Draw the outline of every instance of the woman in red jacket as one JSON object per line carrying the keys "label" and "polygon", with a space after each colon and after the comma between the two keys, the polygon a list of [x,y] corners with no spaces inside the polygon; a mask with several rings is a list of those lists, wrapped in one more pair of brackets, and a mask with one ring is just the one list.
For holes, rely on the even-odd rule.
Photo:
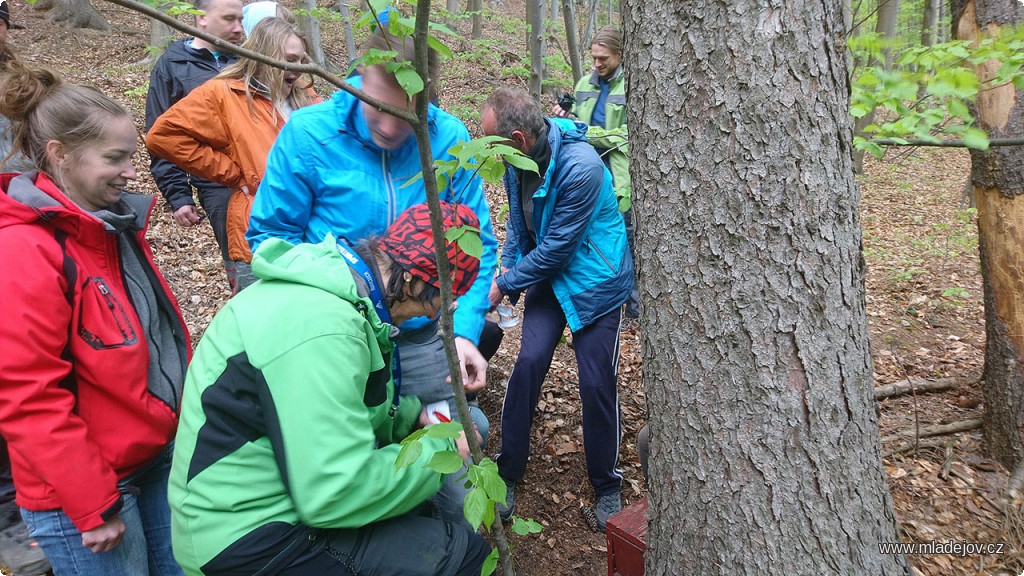
{"label": "woman in red jacket", "polygon": [[[226,186],[232,190],[227,212],[228,276],[235,294],[256,280],[249,267],[252,255],[245,239],[253,197],[265,172],[267,156],[280,130],[294,109],[319,101],[309,82],[302,82],[300,74],[284,71],[252,59],[240,58],[215,77],[190,93],[161,115],[146,135],[146,144],[152,154],[172,162],[187,172]],[[306,45],[295,26],[278,16],[260,20],[242,47],[278,60],[295,64],[306,59]]]}
{"label": "woman in red jacket", "polygon": [[27,156],[39,172],[0,175],[0,348],[0,431],[8,442],[17,495],[26,524],[59,575],[181,574],[171,555],[166,494],[171,446],[177,424],[184,375],[190,353],[187,330],[171,291],[156,266],[144,234],[154,198],[123,191],[136,174],[131,160],[136,151],[137,131],[126,109],[95,89],[67,84],[49,70],[32,70],[15,62],[0,76],[0,113],[12,120],[14,148]]}

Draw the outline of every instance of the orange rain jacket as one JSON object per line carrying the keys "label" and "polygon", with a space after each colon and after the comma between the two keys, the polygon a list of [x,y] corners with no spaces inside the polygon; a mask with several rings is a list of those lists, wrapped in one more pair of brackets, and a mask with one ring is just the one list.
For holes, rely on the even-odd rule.
{"label": "orange rain jacket", "polygon": [[[229,259],[250,263],[252,255],[245,239],[253,198],[265,173],[267,156],[285,120],[280,113],[276,113],[270,100],[254,90],[251,111],[242,80],[214,78],[194,90],[171,107],[156,120],[146,137],[146,145],[152,154],[170,161],[189,173],[223,185],[232,190],[227,216],[227,236]],[[307,88],[315,103],[320,101],[311,88]],[[248,187],[248,196],[241,189],[243,185]]]}

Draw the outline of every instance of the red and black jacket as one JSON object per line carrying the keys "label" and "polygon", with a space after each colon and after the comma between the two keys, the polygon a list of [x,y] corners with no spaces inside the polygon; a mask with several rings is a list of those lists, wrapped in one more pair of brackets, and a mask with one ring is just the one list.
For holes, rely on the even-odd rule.
{"label": "red and black jacket", "polygon": [[[19,505],[30,510],[62,509],[82,532],[95,528],[118,512],[122,503],[116,482],[153,460],[175,436],[179,406],[173,406],[149,392],[147,376],[150,359],[145,334],[125,286],[116,233],[108,232],[103,223],[74,204],[44,175],[35,176],[29,204],[8,195],[15,174],[2,174],[0,178],[0,431],[7,440]],[[187,329],[168,284],[157,269],[144,233],[155,201],[152,197],[126,193],[123,198],[138,214],[137,229],[132,232],[160,305],[171,312],[173,337],[184,363],[191,351]]]}

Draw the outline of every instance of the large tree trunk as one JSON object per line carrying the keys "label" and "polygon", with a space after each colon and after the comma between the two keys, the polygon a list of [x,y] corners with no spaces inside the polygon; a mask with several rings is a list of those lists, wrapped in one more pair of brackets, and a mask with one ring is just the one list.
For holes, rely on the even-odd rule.
{"label": "large tree trunk", "polygon": [[623,10],[631,150],[642,315],[644,379],[651,432],[650,487],[647,574],[755,575],[776,574],[894,575],[908,572],[904,557],[880,554],[879,543],[898,541],[895,517],[882,466],[872,387],[859,212],[859,192],[851,170],[847,74],[841,0],[799,1],[768,5],[756,0],[700,0],[662,3],[628,0]]}
{"label": "large tree trunk", "polygon": [[[1024,287],[1024,200],[1020,196],[1024,191],[1024,147],[995,147],[986,152],[971,149],[973,190],[978,212],[979,246],[983,279],[986,325],[986,343],[984,381],[986,420],[984,435],[988,453],[1012,471],[1024,454]],[[988,0],[983,3],[962,0],[952,5],[954,34],[959,39],[979,39],[984,35],[998,36],[1003,27],[1020,23],[1024,18],[1024,8],[1015,0]],[[1024,133],[1024,106],[1020,101],[1024,93],[1007,84],[979,93],[977,109],[980,126],[993,138],[1016,137]],[[993,76],[1001,64],[993,61],[979,66],[977,74],[983,81]]]}
{"label": "large tree trunk", "polygon": [[49,11],[49,18],[52,23],[73,28],[84,28],[105,31],[109,30],[109,24],[91,4],[88,0],[49,0],[36,8]]}

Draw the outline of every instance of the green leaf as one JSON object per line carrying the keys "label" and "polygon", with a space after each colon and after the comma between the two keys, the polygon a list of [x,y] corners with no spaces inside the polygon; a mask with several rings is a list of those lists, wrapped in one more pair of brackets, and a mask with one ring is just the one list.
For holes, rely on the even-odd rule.
{"label": "green leaf", "polygon": [[499,558],[499,553],[497,548],[493,548],[485,560],[481,568],[480,576],[489,576],[495,572],[496,570]]}
{"label": "green leaf", "polygon": [[528,171],[535,173],[539,173],[539,168],[535,161],[520,153],[521,154],[506,155],[504,158],[509,164],[521,170]]}
{"label": "green leaf", "polygon": [[988,150],[989,146],[989,139],[986,132],[977,128],[968,128],[965,132],[963,137],[964,145],[971,149]]}
{"label": "green leaf", "polygon": [[401,189],[408,187],[419,181],[423,176],[423,174],[421,170],[398,188]]}
{"label": "green leaf", "polygon": [[502,204],[499,208],[495,221],[499,224],[504,224],[507,219],[509,212],[510,208],[508,202]]}
{"label": "green leaf", "polygon": [[525,535],[539,533],[543,530],[543,526],[531,519],[524,519],[516,516],[515,519],[511,526],[511,531],[519,535]]}
{"label": "green leaf", "polygon": [[396,469],[401,469],[410,466],[416,462],[422,453],[422,445],[418,442],[413,442],[403,445],[396,460],[395,465]]}
{"label": "green leaf", "polygon": [[432,35],[428,35],[427,39],[428,45],[432,48],[444,58],[451,59],[455,56],[453,52],[448,46]]}
{"label": "green leaf", "polygon": [[430,30],[450,35],[455,37],[459,37],[459,34],[454,31],[444,24],[435,22],[430,22],[428,26]]}
{"label": "green leaf", "polygon": [[418,441],[422,437],[426,434],[426,430],[421,428],[416,430],[411,433],[405,438],[401,440],[400,444],[404,446]]}
{"label": "green leaf", "polygon": [[433,424],[423,429],[427,437],[437,439],[456,439],[463,430],[462,424],[458,422],[448,422],[444,423]]}
{"label": "green leaf", "polygon": [[448,188],[450,183],[450,175],[446,172],[437,172],[437,189],[439,194],[443,194]]}
{"label": "green leaf", "polygon": [[473,484],[486,493],[487,497],[494,502],[506,503],[506,495],[507,488],[504,481],[498,473],[497,465],[490,458],[486,458],[478,464],[471,465],[467,471],[467,476]]}
{"label": "green leaf", "polygon": [[440,451],[435,453],[427,464],[428,467],[442,474],[451,474],[456,472],[463,467],[464,461],[458,453],[450,450]]}
{"label": "green leaf", "polygon": [[480,167],[477,173],[484,181],[493,184],[500,183],[506,172],[505,164],[502,162],[491,159],[487,159]]}
{"label": "green leaf", "polygon": [[483,250],[482,240],[479,233],[464,233],[458,239],[458,247],[468,255],[479,259],[482,258]]}
{"label": "green leaf", "polygon": [[860,118],[865,116],[871,112],[875,107],[869,103],[865,102],[859,102],[855,104],[851,104],[850,110],[851,114],[854,118]]}
{"label": "green leaf", "polygon": [[411,67],[402,66],[394,72],[397,81],[410,98],[415,95],[423,91],[424,87],[424,83],[417,72]]}
{"label": "green leaf", "polygon": [[884,155],[884,151],[881,146],[873,142],[871,142],[861,137],[854,137],[854,147],[869,153],[876,158],[881,159]]}
{"label": "green leaf", "polygon": [[370,66],[385,63],[392,63],[397,56],[397,52],[389,50],[369,49],[361,57],[357,58],[353,65],[360,64],[364,66]]}
{"label": "green leaf", "polygon": [[458,226],[449,228],[445,232],[445,239],[448,243],[455,241],[464,234],[466,230],[463,226]]}
{"label": "green leaf", "polygon": [[472,489],[466,496],[464,502],[464,515],[466,519],[475,531],[484,521],[487,509],[491,509],[492,515],[494,507],[493,504],[482,490],[476,489]]}

